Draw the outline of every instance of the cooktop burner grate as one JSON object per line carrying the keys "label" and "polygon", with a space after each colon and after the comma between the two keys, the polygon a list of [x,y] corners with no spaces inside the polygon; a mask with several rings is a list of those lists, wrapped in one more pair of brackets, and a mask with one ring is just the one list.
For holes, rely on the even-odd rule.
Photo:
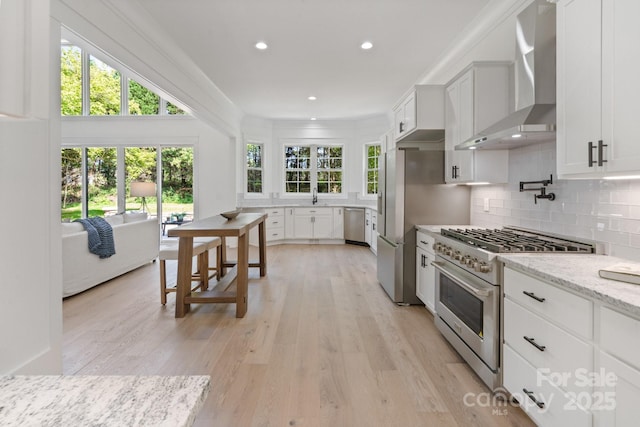
{"label": "cooktop burner grate", "polygon": [[561,237],[530,230],[508,227],[501,229],[441,229],[442,235],[491,252],[507,253],[516,252],[554,252],[587,253],[595,253],[595,245],[588,243],[580,242]]}

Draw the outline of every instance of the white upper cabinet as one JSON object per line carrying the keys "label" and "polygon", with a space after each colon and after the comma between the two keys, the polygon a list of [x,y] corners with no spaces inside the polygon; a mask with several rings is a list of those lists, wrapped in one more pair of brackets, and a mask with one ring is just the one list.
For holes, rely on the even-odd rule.
{"label": "white upper cabinet", "polygon": [[395,141],[405,140],[410,141],[442,141],[443,137],[444,121],[444,113],[442,107],[444,100],[444,87],[440,85],[417,85],[405,98],[395,106],[393,110],[394,116],[394,129],[393,133]]}
{"label": "white upper cabinet", "polygon": [[557,8],[557,167],[560,178],[597,178],[605,176],[640,174],[640,146],[636,124],[638,112],[637,102],[640,97],[640,80],[636,74],[640,63],[640,50],[638,46],[640,31],[637,19],[640,14],[640,2],[636,0],[558,0]]}
{"label": "white upper cabinet", "polygon": [[482,151],[464,150],[454,151],[454,147],[503,118],[509,113],[509,69],[507,63],[495,62],[475,62],[468,67],[447,85],[445,95],[445,181],[449,183],[481,182],[502,183],[508,182],[508,150],[486,150]]}

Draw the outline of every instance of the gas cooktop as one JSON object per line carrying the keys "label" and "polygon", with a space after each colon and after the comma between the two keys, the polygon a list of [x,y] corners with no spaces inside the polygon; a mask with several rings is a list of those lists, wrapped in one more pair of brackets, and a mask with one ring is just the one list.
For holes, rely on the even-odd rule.
{"label": "gas cooktop", "polygon": [[596,253],[596,248],[595,244],[588,242],[573,240],[569,238],[544,233],[536,231],[513,227],[505,227],[501,229],[442,229],[441,234],[449,238],[460,241],[469,245],[492,252],[503,253],[526,252],[554,252],[577,253]]}

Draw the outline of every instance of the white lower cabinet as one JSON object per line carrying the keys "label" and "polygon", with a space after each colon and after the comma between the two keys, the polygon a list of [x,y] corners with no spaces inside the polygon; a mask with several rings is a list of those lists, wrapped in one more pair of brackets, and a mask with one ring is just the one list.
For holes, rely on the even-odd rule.
{"label": "white lower cabinet", "polygon": [[539,426],[550,427],[590,427],[592,423],[592,417],[590,413],[577,405],[563,390],[558,387],[549,379],[540,375],[540,369],[532,365],[509,346],[505,346],[503,352],[504,386],[518,402],[520,406]]}
{"label": "white lower cabinet", "polygon": [[434,241],[432,237],[423,232],[417,231],[416,234],[416,286],[416,296],[424,303],[426,308],[435,315],[435,268],[430,264],[435,260],[435,256],[431,249]]}
{"label": "white lower cabinet", "polygon": [[376,255],[377,253],[377,240],[378,236],[377,225],[377,213],[376,211],[372,211],[371,216],[371,249]]}
{"label": "white lower cabinet", "polygon": [[366,208],[365,213],[365,243],[367,243],[370,247],[371,245],[372,239],[372,235],[371,214],[371,210]]}
{"label": "white lower cabinet", "polygon": [[603,306],[600,311],[600,350],[598,354],[598,368],[596,372],[601,373],[598,387],[594,396],[594,402],[602,405],[596,413],[597,424],[601,426],[622,427],[640,425],[640,320],[631,317]]}
{"label": "white lower cabinet", "polygon": [[591,400],[593,393],[593,385],[583,379],[594,370],[592,333],[594,325],[592,301],[564,290],[544,281],[512,269],[504,267],[504,280],[503,324],[504,332],[503,359],[503,383],[505,388],[518,402],[521,408],[540,426],[566,426],[587,427],[592,425]]}
{"label": "white lower cabinet", "polygon": [[331,237],[335,239],[344,239],[344,209],[340,207],[336,208],[333,208],[332,236]]}

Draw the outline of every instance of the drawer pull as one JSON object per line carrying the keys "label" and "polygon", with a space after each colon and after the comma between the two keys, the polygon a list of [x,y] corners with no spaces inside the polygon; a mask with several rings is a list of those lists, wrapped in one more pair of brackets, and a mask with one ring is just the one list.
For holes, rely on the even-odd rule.
{"label": "drawer pull", "polygon": [[530,338],[526,336],[522,337],[529,343],[535,347],[540,351],[545,351],[546,347],[547,346],[540,345],[536,343],[534,338]]}
{"label": "drawer pull", "polygon": [[539,302],[544,302],[545,300],[545,298],[539,297],[537,296],[532,292],[523,291],[523,295],[524,294],[535,300]]}
{"label": "drawer pull", "polygon": [[428,247],[428,242],[427,242],[423,240],[421,240],[420,243],[424,244],[422,245],[427,245]]}
{"label": "drawer pull", "polygon": [[273,221],[272,224],[277,224],[280,222],[276,221]]}
{"label": "drawer pull", "polygon": [[539,401],[533,396],[533,392],[529,391],[525,388],[523,388],[523,392],[528,396],[531,401],[533,401],[535,405],[542,409],[545,405],[544,402]]}

